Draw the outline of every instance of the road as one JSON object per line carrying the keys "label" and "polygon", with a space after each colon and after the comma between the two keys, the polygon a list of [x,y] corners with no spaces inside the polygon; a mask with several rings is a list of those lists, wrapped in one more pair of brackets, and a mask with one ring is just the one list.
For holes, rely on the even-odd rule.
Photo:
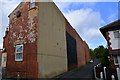
{"label": "road", "polygon": [[77,78],[81,80],[86,80],[84,79],[89,80],[94,80],[94,66],[98,64],[99,62],[99,60],[96,60],[92,63],[90,63],[86,65],[79,68],[73,70],[65,73],[57,77],[58,78]]}
{"label": "road", "polygon": [[2,70],[0,66],[0,80],[2,79]]}
{"label": "road", "polygon": [[[79,68],[77,68],[68,72],[65,73],[56,77],[58,79],[56,80],[61,80],[62,77],[62,79],[65,78],[65,79],[66,80],[66,77],[67,78],[71,78],[71,80],[72,80],[76,79],[75,78],[79,80],[96,80],[94,78],[94,74],[93,70],[94,66],[98,64],[99,62],[99,60],[96,60],[92,63],[90,63],[86,65]],[[0,80],[1,80],[2,76],[1,75],[1,70],[0,72]],[[68,80],[70,79],[67,79]],[[73,79],[73,78],[74,78],[74,79]]]}

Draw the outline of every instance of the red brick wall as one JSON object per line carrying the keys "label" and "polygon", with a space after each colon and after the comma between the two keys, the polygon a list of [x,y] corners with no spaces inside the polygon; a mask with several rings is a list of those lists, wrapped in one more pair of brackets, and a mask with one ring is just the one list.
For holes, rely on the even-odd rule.
{"label": "red brick wall", "polygon": [[79,67],[85,64],[87,64],[85,63],[89,61],[89,48],[87,44],[83,41],[74,28],[70,25],[68,21],[66,19],[66,24],[65,22],[66,26],[66,31],[76,40],[77,54],[77,59],[78,61],[77,60],[78,63],[79,64],[74,67],[78,66]]}
{"label": "red brick wall", "polygon": [[79,67],[85,64],[86,60],[85,62],[85,53],[84,42],[80,39],[78,35],[76,36],[77,46],[77,53],[78,63],[78,67]]}
{"label": "red brick wall", "polygon": [[87,64],[90,60],[90,58],[89,47],[86,42],[84,42],[85,52],[85,58]]}
{"label": "red brick wall", "polygon": [[4,34],[6,34],[3,39],[4,39],[3,44],[3,48],[6,48],[7,50],[8,46],[8,35],[9,37],[8,33],[10,32],[6,31],[6,33]]}
{"label": "red brick wall", "polygon": [[[21,16],[19,17],[14,16],[16,15],[10,15],[9,31],[5,38],[4,39],[4,46],[7,50],[7,68],[6,66],[7,71],[6,73],[9,78],[9,76],[12,77],[17,77],[17,72],[20,72],[20,76],[23,77],[27,78],[28,77],[34,78],[36,77],[37,69],[36,65],[37,63],[37,36],[38,16],[34,16],[34,18],[29,18],[28,15],[28,11],[30,10],[29,8],[29,4],[27,1],[25,4],[20,6],[20,7],[16,9],[16,11],[19,10],[21,11]],[[19,62],[15,61],[15,45],[17,44],[23,44],[23,61]],[[14,14],[15,14],[15,12],[11,13]],[[38,5],[37,2],[36,5]]]}

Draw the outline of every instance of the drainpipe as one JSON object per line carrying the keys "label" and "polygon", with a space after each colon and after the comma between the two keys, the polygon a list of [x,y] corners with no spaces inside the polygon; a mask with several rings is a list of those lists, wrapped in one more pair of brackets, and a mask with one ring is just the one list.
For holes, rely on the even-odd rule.
{"label": "drainpipe", "polygon": [[104,80],[103,79],[103,72],[100,72],[100,79]]}

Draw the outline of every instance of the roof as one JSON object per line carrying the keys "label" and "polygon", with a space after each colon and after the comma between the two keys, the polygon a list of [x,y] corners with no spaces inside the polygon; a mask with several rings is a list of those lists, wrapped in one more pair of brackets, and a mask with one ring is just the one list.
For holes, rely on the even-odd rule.
{"label": "roof", "polygon": [[120,29],[120,19],[118,20],[117,20],[111,23],[104,26],[100,28],[100,30],[104,37],[106,38],[106,32],[111,31],[117,30]]}
{"label": "roof", "polygon": [[24,2],[20,2],[20,4],[7,16],[10,17],[13,12],[20,7],[23,3]]}

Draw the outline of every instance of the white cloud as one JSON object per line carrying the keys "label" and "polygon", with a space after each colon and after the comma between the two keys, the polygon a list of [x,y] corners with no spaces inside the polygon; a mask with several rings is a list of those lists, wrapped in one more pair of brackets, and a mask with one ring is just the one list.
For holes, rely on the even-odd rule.
{"label": "white cloud", "polygon": [[2,47],[2,10],[1,12],[2,5],[1,4],[1,0],[0,1],[0,50]]}
{"label": "white cloud", "polygon": [[0,0],[0,48],[2,48],[3,43],[2,45],[3,41],[3,37],[4,33],[2,32],[6,32],[2,30],[6,30],[5,29],[8,25],[8,16],[15,8],[19,3],[21,0]]}
{"label": "white cloud", "polygon": [[[72,11],[67,12],[69,13],[65,13],[65,15],[69,22],[70,21],[72,23],[73,27],[80,27],[77,25],[79,25],[85,21],[88,17],[92,10],[93,9],[88,9],[90,8],[86,9],[83,9]],[[86,25],[85,23],[84,25]]]}
{"label": "white cloud", "polygon": [[[118,2],[120,0],[54,0],[52,1],[59,2]],[[51,0],[44,0],[46,2]],[[40,0],[40,1],[41,1],[42,0]]]}
{"label": "white cloud", "polygon": [[8,16],[16,7],[20,2],[20,0],[19,1],[17,0],[2,0],[2,13]]}
{"label": "white cloud", "polygon": [[112,22],[116,20],[117,20],[118,16],[119,15],[115,13],[111,13],[107,19],[108,22]]}
{"label": "white cloud", "polygon": [[65,15],[67,19],[71,24],[77,31],[85,41],[90,42],[96,38],[101,37],[101,35],[98,29],[100,26],[100,25],[104,23],[104,19],[103,21],[101,18],[100,12],[96,12],[89,8],[83,9],[83,8],[78,10],[72,11],[67,12],[69,13],[64,13],[64,15]]}

